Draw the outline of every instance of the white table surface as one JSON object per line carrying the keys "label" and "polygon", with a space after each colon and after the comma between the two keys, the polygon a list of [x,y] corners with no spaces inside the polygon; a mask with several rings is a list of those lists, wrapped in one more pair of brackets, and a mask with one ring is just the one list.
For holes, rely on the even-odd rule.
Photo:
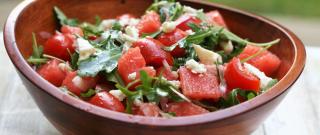
{"label": "white table surface", "polygon": [[[320,82],[320,48],[316,47],[307,47],[307,63],[304,72],[283,101],[279,106],[257,131],[254,132],[253,135],[320,135],[320,90],[319,86]],[[0,33],[0,69],[1,73],[0,78],[0,135],[55,135],[59,133],[47,120],[40,111],[23,85],[15,70],[6,53],[3,44],[2,33]]]}

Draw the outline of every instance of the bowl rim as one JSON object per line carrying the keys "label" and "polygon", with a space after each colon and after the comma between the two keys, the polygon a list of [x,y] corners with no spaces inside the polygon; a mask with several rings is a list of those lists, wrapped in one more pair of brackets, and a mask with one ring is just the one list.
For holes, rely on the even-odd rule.
{"label": "bowl rim", "polygon": [[305,65],[306,55],[304,46],[300,39],[292,32],[279,24],[264,17],[247,12],[226,6],[214,3],[210,3],[205,1],[191,0],[183,0],[185,1],[219,8],[251,17],[268,24],[278,29],[285,34],[289,38],[293,45],[295,54],[293,63],[286,75],[273,87],[267,92],[260,95],[253,99],[237,105],[224,109],[218,111],[205,114],[183,117],[179,117],[172,119],[158,118],[139,116],[116,112],[95,106],[66,94],[53,85],[48,82],[38,75],[31,67],[23,57],[19,51],[15,38],[15,26],[21,12],[37,0],[27,0],[22,2],[16,7],[12,11],[8,17],[3,32],[5,47],[9,57],[19,73],[20,73],[37,88],[42,90],[57,100],[77,109],[90,113],[94,115],[113,120],[133,124],[153,126],[180,126],[193,125],[214,122],[237,116],[247,112],[253,110],[270,102],[287,91],[299,77],[302,72]]}

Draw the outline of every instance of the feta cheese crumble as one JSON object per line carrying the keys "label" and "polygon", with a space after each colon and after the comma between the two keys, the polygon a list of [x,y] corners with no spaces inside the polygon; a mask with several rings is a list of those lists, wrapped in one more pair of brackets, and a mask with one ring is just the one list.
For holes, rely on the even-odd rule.
{"label": "feta cheese crumble", "polygon": [[197,62],[193,59],[189,60],[188,60],[185,65],[188,69],[189,69],[194,73],[205,73],[207,70],[204,64],[201,64]]}
{"label": "feta cheese crumble", "polygon": [[106,19],[104,20],[103,20],[99,26],[99,28],[104,29],[102,30],[107,30],[112,28],[113,24],[117,21],[114,19]]}
{"label": "feta cheese crumble", "polygon": [[228,42],[224,41],[220,43],[220,45],[223,49],[226,54],[230,54],[233,50],[233,48],[234,50],[233,45],[231,41],[226,41]]}
{"label": "feta cheese crumble", "polygon": [[85,85],[85,81],[79,76],[75,76],[72,80],[72,82],[76,87],[81,88],[85,88],[86,86]]}
{"label": "feta cheese crumble", "polygon": [[126,97],[125,93],[124,95],[120,90],[110,90],[109,93],[121,101],[123,101]]}
{"label": "feta cheese crumble", "polygon": [[262,89],[268,86],[268,85],[273,79],[269,77],[268,77],[261,71],[252,65],[247,63],[244,63],[244,67],[251,73],[253,74],[260,79],[260,88],[262,88]]}
{"label": "feta cheese crumble", "polygon": [[77,42],[76,43],[77,49],[79,53],[79,61],[84,60],[88,58],[96,52],[96,49],[89,43],[90,42],[82,38],[77,38]]}
{"label": "feta cheese crumble", "polygon": [[138,73],[134,72],[128,75],[128,79],[133,80],[135,80],[137,75],[137,74]]}
{"label": "feta cheese crumble", "polygon": [[203,63],[208,65],[212,65],[216,63],[217,62],[222,62],[222,58],[219,54],[212,51],[208,50],[204,48],[199,45],[193,44],[193,46],[195,50],[195,51],[199,58],[202,64]]}
{"label": "feta cheese crumble", "polygon": [[161,27],[163,32],[168,33],[169,33],[175,30],[177,25],[177,23],[175,22],[169,21],[171,22],[165,22],[161,25],[163,26]]}

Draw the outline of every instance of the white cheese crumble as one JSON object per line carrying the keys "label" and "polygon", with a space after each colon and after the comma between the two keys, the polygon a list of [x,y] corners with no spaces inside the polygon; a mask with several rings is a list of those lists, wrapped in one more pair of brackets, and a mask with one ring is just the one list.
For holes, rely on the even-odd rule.
{"label": "white cheese crumble", "polygon": [[222,62],[222,58],[219,54],[212,51],[208,50],[204,48],[199,45],[193,44],[193,46],[195,50],[195,51],[199,58],[201,62],[201,63],[209,65],[212,65],[216,63],[217,62]]}
{"label": "white cheese crumble", "polygon": [[191,59],[187,61],[185,65],[188,69],[189,69],[194,73],[205,73],[207,70],[204,64],[201,64],[197,62],[193,59]]}
{"label": "white cheese crumble", "polygon": [[194,32],[190,29],[190,30],[185,31],[188,35],[192,35],[196,33]]}
{"label": "white cheese crumble", "polygon": [[179,89],[180,87],[180,81],[174,80],[172,81],[168,81],[170,84]]}
{"label": "white cheese crumble", "polygon": [[138,24],[140,20],[135,18],[122,18],[119,20],[119,24],[122,26],[134,26]]}
{"label": "white cheese crumble", "polygon": [[137,74],[138,73],[134,72],[130,74],[129,73],[128,78],[130,80],[135,80],[137,75]]}
{"label": "white cheese crumble", "polygon": [[261,71],[252,65],[247,63],[244,63],[244,67],[251,73],[253,74],[260,79],[260,88],[264,88],[267,87],[267,86],[273,79],[269,77],[268,77]]}
{"label": "white cheese crumble", "polygon": [[139,31],[136,27],[132,26],[127,26],[125,29],[125,33],[129,36],[135,39],[138,39],[139,37]]}
{"label": "white cheese crumble", "polygon": [[233,48],[234,50],[233,45],[231,41],[226,41],[228,42],[222,41],[224,42],[220,42],[220,45],[223,49],[226,54],[230,54],[233,50]]}
{"label": "white cheese crumble", "polygon": [[69,64],[63,63],[59,63],[58,66],[61,70],[66,71],[71,71],[72,69]]}
{"label": "white cheese crumble", "polygon": [[104,29],[102,30],[107,30],[112,28],[113,24],[117,21],[114,19],[106,19],[104,20],[103,20],[99,26],[99,28]]}
{"label": "white cheese crumble", "polygon": [[72,83],[77,87],[80,88],[84,88],[85,86],[85,82],[80,76],[76,76],[72,79]]}
{"label": "white cheese crumble", "polygon": [[189,6],[185,6],[184,5],[183,10],[185,13],[193,14],[197,14],[198,10],[193,8]]}
{"label": "white cheese crumble", "polygon": [[79,54],[79,58],[80,62],[82,60],[84,60],[88,58],[96,52],[96,49],[89,43],[90,42],[82,38],[77,38],[77,47]]}
{"label": "white cheese crumble", "polygon": [[120,90],[110,90],[109,93],[121,101],[123,101],[126,97],[125,93],[124,95]]}
{"label": "white cheese crumble", "polygon": [[177,25],[177,23],[175,22],[169,21],[171,22],[165,22],[163,23],[161,28],[163,32],[168,33],[169,33],[175,30]]}

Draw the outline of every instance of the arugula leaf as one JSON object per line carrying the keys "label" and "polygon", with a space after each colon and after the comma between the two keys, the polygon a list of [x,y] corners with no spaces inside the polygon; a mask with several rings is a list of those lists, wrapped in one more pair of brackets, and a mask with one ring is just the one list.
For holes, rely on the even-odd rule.
{"label": "arugula leaf", "polygon": [[230,53],[226,53],[223,51],[219,51],[218,53],[222,56],[223,62],[224,63],[229,62],[232,58],[237,56],[243,51],[246,46],[246,44],[234,44],[233,48],[234,47],[232,52]]}
{"label": "arugula leaf", "polygon": [[152,38],[155,38],[163,32],[159,30],[159,31],[152,33],[144,33],[140,36],[143,38],[148,37],[148,36]]}
{"label": "arugula leaf", "polygon": [[80,93],[80,96],[86,98],[87,98],[91,97],[96,94],[96,91],[92,89],[89,89],[88,91],[84,93]]}
{"label": "arugula leaf", "polygon": [[125,85],[122,79],[118,73],[116,69],[114,69],[114,71],[110,73],[106,73],[106,75],[105,75],[107,80],[111,82],[113,82],[117,84],[121,84],[119,85],[124,86]]}
{"label": "arugula leaf", "polygon": [[177,2],[175,3],[171,6],[170,5],[169,11],[170,21],[174,21],[180,17],[183,13],[183,6],[181,6],[181,4]]}
{"label": "arugula leaf", "polygon": [[119,57],[120,58],[122,49],[118,48],[115,48],[113,49],[101,51],[102,52],[98,53],[96,57],[90,57],[90,58],[79,62],[78,69],[79,67],[78,74],[78,75],[83,76],[90,76],[94,77],[95,76],[101,71],[107,71],[105,72],[110,73],[117,67],[118,61]]}
{"label": "arugula leaf", "polygon": [[244,90],[237,88],[238,89],[233,89],[227,96],[224,100],[224,98],[220,98],[219,103],[221,108],[222,107],[224,108],[239,104],[240,102],[238,98],[238,96],[240,96],[246,100],[249,100],[257,96],[258,94],[253,91],[245,90]]}
{"label": "arugula leaf", "polygon": [[79,26],[82,28],[84,35],[85,38],[89,38],[87,37],[93,35],[95,36],[99,36],[103,33],[103,29],[102,31],[98,26],[88,23],[84,22],[86,23],[83,23]]}
{"label": "arugula leaf", "polygon": [[54,9],[57,19],[60,21],[60,25],[65,25],[74,26],[78,26],[79,22],[77,19],[73,19],[73,18],[71,19],[67,18],[67,17],[59,8],[55,6]]}
{"label": "arugula leaf", "polygon": [[79,55],[76,51],[75,53],[71,54],[71,61],[70,62],[72,70],[73,69],[77,69],[78,65]]}
{"label": "arugula leaf", "polygon": [[33,32],[32,34],[32,46],[33,50],[32,54],[28,59],[27,61],[32,64],[36,65],[40,65],[45,63],[49,60],[47,58],[43,58],[43,48],[42,46],[38,46],[35,34]]}
{"label": "arugula leaf", "polygon": [[100,17],[101,16],[96,15],[95,18],[95,26],[98,26],[96,27],[100,26],[100,25],[102,21]]}
{"label": "arugula leaf", "polygon": [[110,29],[115,30],[121,31],[122,27],[122,25],[118,22],[120,21],[117,21],[112,24],[112,28]]}

